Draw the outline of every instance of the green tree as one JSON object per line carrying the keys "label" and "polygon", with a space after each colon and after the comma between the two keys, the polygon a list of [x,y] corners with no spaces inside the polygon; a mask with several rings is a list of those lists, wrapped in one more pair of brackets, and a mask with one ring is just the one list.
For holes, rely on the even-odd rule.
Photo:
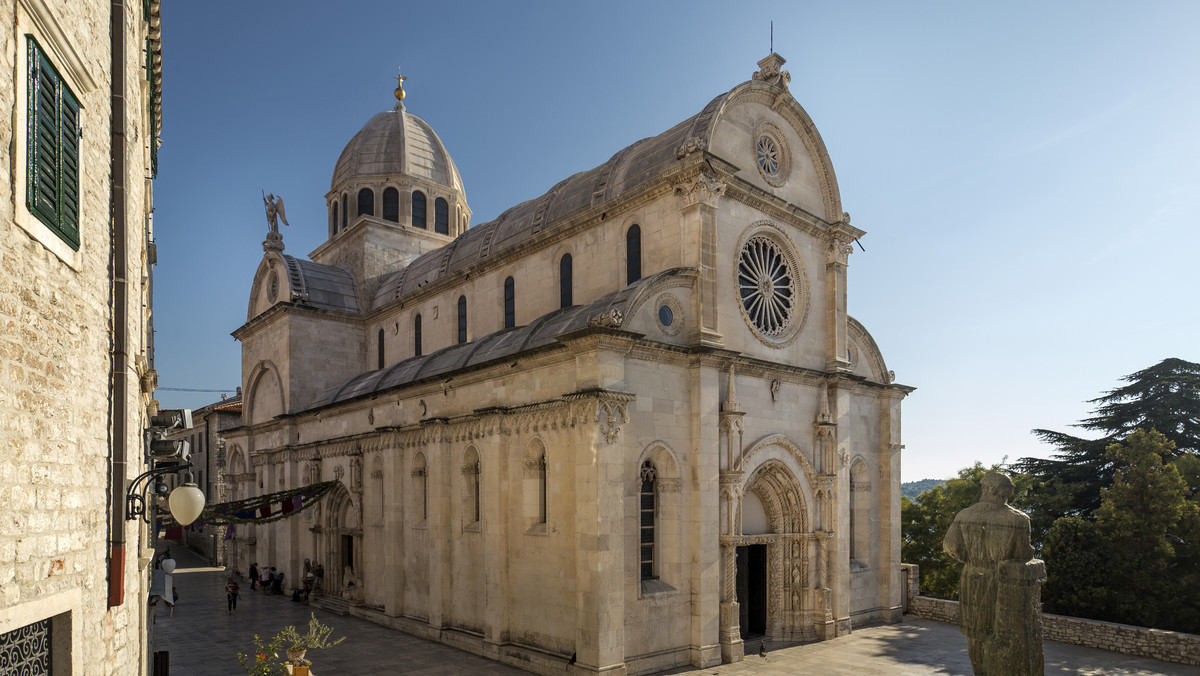
{"label": "green tree", "polygon": [[1152,627],[1192,632],[1200,630],[1197,624],[1194,553],[1199,515],[1196,503],[1190,499],[1188,483],[1171,457],[1175,451],[1174,444],[1159,432],[1136,429],[1120,443],[1110,444],[1105,455],[1114,468],[1112,485],[1101,490],[1101,503],[1090,521],[1078,516],[1066,516],[1055,521],[1047,537],[1045,552],[1049,577],[1044,598],[1047,611]]}
{"label": "green tree", "polygon": [[1103,434],[1100,439],[1087,439],[1049,429],[1034,429],[1033,434],[1058,449],[1051,459],[1024,457],[1014,466],[1017,470],[1047,484],[1048,491],[1042,494],[1043,502],[1035,506],[1034,512],[1040,515],[1044,524],[1066,515],[1087,515],[1100,507],[1100,491],[1112,482],[1115,463],[1107,454],[1107,448],[1136,429],[1157,430],[1175,445],[1175,454],[1200,454],[1200,365],[1175,358],[1168,358],[1155,365],[1122,378],[1127,384],[1088,402],[1097,405],[1092,415],[1074,426]]}

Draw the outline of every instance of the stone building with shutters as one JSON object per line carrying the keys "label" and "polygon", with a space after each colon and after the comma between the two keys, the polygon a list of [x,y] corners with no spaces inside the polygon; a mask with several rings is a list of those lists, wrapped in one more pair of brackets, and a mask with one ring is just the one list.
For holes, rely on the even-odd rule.
{"label": "stone building with shutters", "polygon": [[161,49],[158,0],[17,0],[0,4],[1,26],[0,110],[6,123],[0,126],[0,265],[0,528],[0,672],[19,674],[86,674],[125,676],[147,673],[147,608],[152,554],[149,525],[126,517],[126,485],[146,469],[143,436],[150,414],[157,412],[150,305],[153,251],[152,188],[160,126]]}
{"label": "stone building with shutters", "polygon": [[669,130],[620,150],[602,165],[575,175],[490,222],[472,226],[464,183],[438,134],[400,102],[369,120],[337,158],[328,194],[327,240],[305,258],[294,257],[271,232],[250,290],[247,322],[233,333],[242,344],[243,427],[226,432],[233,497],[249,497],[336,478],[341,484],[319,507],[276,523],[238,527],[236,566],[277,565],[294,581],[303,575],[305,561],[324,570],[313,602],[543,673],[558,673],[571,661],[577,673],[638,674],[684,665],[710,666],[743,658],[745,637],[826,640],[870,623],[900,621],[903,588],[900,571],[900,409],[909,387],[897,385],[868,331],[847,313],[848,255],[861,232],[843,211],[832,163],[811,119],[791,94],[782,56],[770,54],[750,77]]}

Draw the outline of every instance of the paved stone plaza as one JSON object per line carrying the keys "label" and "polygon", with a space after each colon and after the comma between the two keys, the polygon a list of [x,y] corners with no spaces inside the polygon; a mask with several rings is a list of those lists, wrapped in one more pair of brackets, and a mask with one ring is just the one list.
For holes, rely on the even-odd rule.
{"label": "paved stone plaza", "polygon": [[[172,550],[179,565],[173,577],[181,598],[172,615],[161,603],[154,616],[154,649],[170,651],[172,676],[227,676],[242,673],[235,656],[238,651],[250,652],[253,634],[271,635],[287,624],[304,625],[311,610],[348,640],[337,647],[309,655],[314,661],[314,676],[372,676],[382,674],[520,674],[524,671],[351,617],[344,617],[290,601],[290,596],[265,596],[244,584],[236,614],[227,615],[224,590],[225,573],[206,566],[198,557],[177,547]],[[759,658],[757,645],[748,645],[744,662],[705,669],[683,668],[664,673],[708,675],[756,674],[766,676],[801,674],[919,676],[935,674],[971,674],[965,639],[954,625],[908,618],[903,624],[866,628],[844,637],[821,643],[769,645],[767,658]],[[1192,667],[1047,641],[1046,646],[1046,674],[1077,674],[1182,675],[1196,673]]]}

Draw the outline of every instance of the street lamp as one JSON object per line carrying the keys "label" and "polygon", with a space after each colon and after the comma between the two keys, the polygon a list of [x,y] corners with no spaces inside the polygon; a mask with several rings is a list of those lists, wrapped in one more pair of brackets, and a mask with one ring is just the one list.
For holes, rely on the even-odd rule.
{"label": "street lamp", "polygon": [[[140,475],[132,481],[127,494],[126,516],[129,521],[139,518],[148,523],[150,517],[145,513],[146,494],[152,486],[156,494],[163,495],[167,488],[158,477],[179,471],[181,467],[176,465],[152,469]],[[193,481],[189,471],[184,484],[171,491],[168,500],[169,509],[176,522],[183,526],[190,525],[199,517],[205,505],[204,494]]]}

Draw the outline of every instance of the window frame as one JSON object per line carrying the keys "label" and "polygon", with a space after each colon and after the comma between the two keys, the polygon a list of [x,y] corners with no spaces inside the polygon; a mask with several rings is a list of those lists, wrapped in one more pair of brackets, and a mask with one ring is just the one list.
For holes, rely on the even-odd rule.
{"label": "window frame", "polygon": [[449,235],[449,207],[448,202],[443,198],[439,197],[435,199],[434,233]]}
{"label": "window frame", "polygon": [[[364,187],[358,191],[357,196],[356,218],[364,215],[375,216],[375,195],[374,190],[368,187]],[[368,199],[364,200],[365,195]]]}
{"label": "window frame", "polygon": [[504,282],[504,328],[513,328],[515,325],[515,282],[513,276],[508,276]]}
{"label": "window frame", "polygon": [[573,306],[573,259],[570,253],[564,253],[560,259],[559,266],[560,300],[560,308],[565,308]]}
{"label": "window frame", "polygon": [[638,507],[639,523],[638,533],[639,575],[640,580],[651,580],[659,578],[658,570],[656,532],[657,521],[656,470],[654,463],[647,459],[640,468],[639,477]]}
{"label": "window frame", "polygon": [[[421,190],[414,190],[411,195],[411,223],[413,227],[425,230],[428,229],[427,218],[427,197]],[[418,212],[418,204],[419,206],[419,215]]]}
{"label": "window frame", "polygon": [[418,313],[413,316],[414,357],[422,356],[422,315]]}
{"label": "window frame", "polygon": [[464,344],[468,342],[467,323],[467,302],[465,295],[461,295],[457,302],[457,344]]}
{"label": "window frame", "polygon": [[627,285],[634,283],[642,278],[641,249],[641,230],[638,224],[634,223],[627,229],[626,236],[626,271]]}
{"label": "window frame", "polygon": [[382,219],[399,224],[400,214],[400,206],[399,191],[393,187],[389,186],[384,189],[382,196]]}
{"label": "window frame", "polygon": [[[74,251],[78,252],[80,245],[80,186],[82,175],[80,160],[80,147],[83,108],[70,85],[34,36],[26,32],[27,43],[25,156],[26,160],[25,202],[29,212]],[[53,187],[48,196],[42,188],[46,171],[52,174]],[[48,84],[54,87],[48,97],[41,95]],[[45,106],[53,103],[53,112],[45,113]],[[48,123],[49,129],[42,128],[41,122]]]}

